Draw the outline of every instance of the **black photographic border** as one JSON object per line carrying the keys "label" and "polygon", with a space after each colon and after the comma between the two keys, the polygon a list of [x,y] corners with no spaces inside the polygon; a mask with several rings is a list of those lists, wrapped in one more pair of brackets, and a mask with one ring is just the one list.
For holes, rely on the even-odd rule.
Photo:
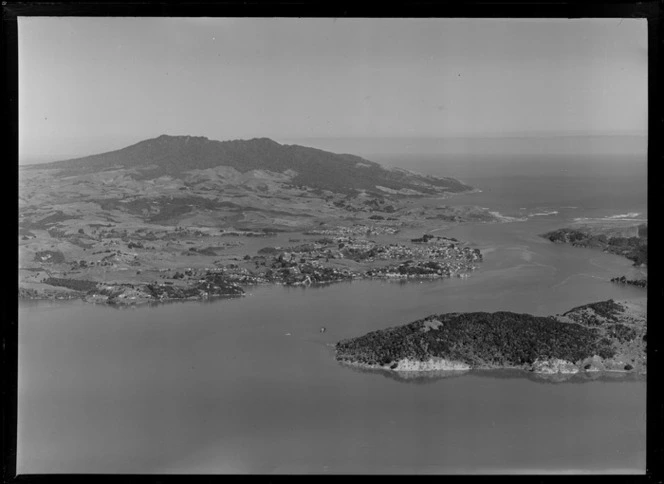
{"label": "black photographic border", "polygon": [[[661,215],[656,208],[662,184],[664,121],[662,86],[664,82],[662,55],[664,51],[664,4],[663,0],[633,1],[572,1],[550,0],[546,2],[520,1],[458,1],[451,3],[428,1],[406,1],[375,4],[357,2],[253,1],[213,2],[208,0],[173,4],[127,1],[111,3],[95,2],[24,3],[3,1],[1,46],[4,71],[4,114],[2,136],[4,167],[12,176],[4,176],[8,186],[3,191],[7,207],[12,207],[18,214],[18,61],[17,16],[136,17],[368,17],[547,18],[646,18],[648,23],[648,187],[649,224],[659,227]],[[3,277],[3,284],[7,286],[0,304],[2,315],[2,466],[3,482],[42,482],[51,481],[74,482],[158,482],[215,480],[222,476],[152,475],[63,475],[16,475],[18,352],[18,307],[14,283],[18,278],[18,252],[13,249],[7,251],[9,272],[17,278]],[[664,403],[657,384],[662,364],[662,330],[659,326],[657,298],[664,296],[660,277],[661,257],[654,249],[649,255],[648,315],[650,336],[647,350],[650,370],[647,387],[647,468],[645,476],[584,476],[592,480],[628,482],[644,481],[661,483],[664,478]],[[509,476],[510,481],[516,479],[537,483],[569,476]],[[659,231],[650,229],[650,247],[661,247]],[[266,476],[271,481],[290,479],[297,476]],[[506,476],[471,476],[477,478],[502,479]],[[18,237],[18,216],[13,227]],[[315,476],[329,479],[334,476]]]}

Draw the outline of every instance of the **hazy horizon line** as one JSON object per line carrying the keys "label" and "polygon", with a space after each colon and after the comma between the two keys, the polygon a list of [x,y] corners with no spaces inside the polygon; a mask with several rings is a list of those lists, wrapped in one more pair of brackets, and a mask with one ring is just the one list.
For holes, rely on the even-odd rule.
{"label": "hazy horizon line", "polygon": [[286,139],[368,139],[407,139],[430,140],[459,139],[520,139],[543,138],[554,138],[573,137],[577,138],[598,137],[648,137],[648,132],[592,132],[588,133],[568,132],[563,132],[549,133],[545,132],[531,133],[517,133],[497,134],[475,135],[429,136],[326,136],[316,136],[300,137],[292,136],[279,138]]}
{"label": "hazy horizon line", "polygon": [[[589,140],[596,139],[647,139],[648,133],[632,132],[609,133],[607,132],[586,134],[557,132],[559,133],[535,133],[479,136],[475,135],[434,137],[428,136],[396,136],[392,137],[380,136],[367,137],[361,136],[299,137],[265,136],[214,138],[205,135],[189,134],[172,134],[164,133],[135,140],[117,141],[96,149],[84,150],[74,150],[69,153],[55,153],[51,154],[37,153],[18,153],[19,164],[36,164],[56,162],[93,156],[120,150],[148,140],[155,139],[161,136],[180,137],[201,137],[213,141],[221,142],[267,138],[283,145],[294,144],[306,144],[318,142],[360,142],[379,141],[383,143],[389,141],[394,143],[405,142],[428,142],[439,143],[461,141],[481,142],[486,141],[549,141],[559,139]],[[343,147],[326,147],[322,146],[317,149],[332,150],[338,153],[343,152]],[[356,146],[352,148],[348,146],[351,151],[366,152],[366,148],[361,150]],[[406,143],[407,151],[412,151]]]}

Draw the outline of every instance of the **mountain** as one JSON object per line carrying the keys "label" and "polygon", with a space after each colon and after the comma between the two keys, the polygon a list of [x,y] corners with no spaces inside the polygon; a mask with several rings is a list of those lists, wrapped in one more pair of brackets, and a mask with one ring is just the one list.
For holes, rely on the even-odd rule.
{"label": "mountain", "polygon": [[86,157],[30,166],[25,169],[58,169],[58,176],[79,175],[119,169],[130,170],[129,176],[136,180],[148,180],[166,176],[180,178],[188,172],[220,167],[230,167],[241,173],[257,170],[290,174],[292,185],[349,194],[355,194],[362,190],[377,193],[396,191],[403,194],[422,195],[463,192],[472,189],[455,179],[427,176],[400,169],[386,169],[377,163],[349,154],[337,154],[313,148],[296,145],[283,145],[267,138],[258,138],[247,140],[215,141],[204,137],[163,135],[156,138],[146,140],[119,150]]}

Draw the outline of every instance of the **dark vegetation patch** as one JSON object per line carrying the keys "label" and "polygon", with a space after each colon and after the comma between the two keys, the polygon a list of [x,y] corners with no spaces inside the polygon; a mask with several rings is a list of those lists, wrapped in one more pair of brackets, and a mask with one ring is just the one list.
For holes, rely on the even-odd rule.
{"label": "dark vegetation patch", "polygon": [[52,227],[47,230],[47,232],[50,237],[57,238],[67,238],[67,234],[65,230],[64,230],[60,228]]}
{"label": "dark vegetation patch", "polygon": [[632,285],[636,287],[647,288],[647,279],[636,279],[632,280],[628,279],[624,276],[619,277],[611,278],[611,282],[627,285]]}
{"label": "dark vegetation patch", "polygon": [[[233,217],[241,217],[241,212],[262,212],[267,214],[293,216],[290,212],[275,210],[269,210],[253,207],[240,205],[236,203],[197,196],[183,194],[175,196],[164,196],[156,198],[137,198],[127,202],[123,202],[119,199],[100,199],[90,200],[100,205],[101,209],[105,211],[114,210],[119,210],[140,216],[145,217],[148,222],[157,223],[180,217],[186,214],[199,211],[224,211],[234,213]],[[274,228],[270,233],[276,232]]]}
{"label": "dark vegetation patch", "polygon": [[118,285],[120,286],[102,287],[94,292],[99,295],[106,296],[110,299],[108,302],[112,304],[114,302],[113,300],[124,293],[124,288],[129,286],[124,284]]}
{"label": "dark vegetation patch", "polygon": [[[580,306],[572,309],[562,314],[578,322],[592,326],[597,326],[602,324],[604,319],[612,322],[618,322],[619,315],[624,313],[624,309],[621,305],[616,303],[612,298],[610,300],[598,302]],[[600,316],[602,319],[597,318],[595,315]],[[587,310],[592,310],[593,314]]]}
{"label": "dark vegetation patch", "polygon": [[303,243],[305,244],[294,245],[296,246],[291,246],[283,250],[290,252],[301,252],[308,253],[317,250],[315,244],[307,243]]}
{"label": "dark vegetation patch", "polygon": [[87,280],[82,280],[63,278],[58,278],[50,277],[46,279],[45,278],[44,283],[49,285],[61,287],[65,287],[76,291],[83,292],[87,292],[96,290],[98,283],[93,281]]}
{"label": "dark vegetation patch", "polygon": [[436,236],[429,234],[424,234],[422,237],[418,238],[411,239],[411,242],[416,243],[428,243],[430,239],[431,240],[436,238]]}
{"label": "dark vegetation patch", "polygon": [[[195,210],[216,210],[222,207],[223,202],[220,203],[203,197],[191,196],[181,195],[183,196],[164,196],[156,198],[137,198],[127,202],[124,202],[119,199],[93,199],[92,202],[99,204],[100,208],[105,211],[116,210],[126,211],[132,214],[147,217],[149,222],[159,222],[180,216]],[[95,225],[99,227],[104,227],[105,225],[99,224]]]}
{"label": "dark vegetation patch", "polygon": [[163,221],[180,216],[195,210],[215,210],[219,207],[217,202],[201,197],[162,197],[157,200],[158,213],[149,217],[149,222],[158,222]]}
{"label": "dark vegetation patch", "polygon": [[37,299],[41,296],[40,292],[36,290],[31,288],[27,288],[19,287],[18,292],[18,298],[21,299]]}
{"label": "dark vegetation patch", "polygon": [[[422,360],[437,357],[464,362],[473,366],[516,366],[532,364],[536,359],[557,358],[574,362],[598,354],[606,359],[616,353],[610,340],[599,338],[597,330],[574,324],[562,323],[550,318],[508,312],[482,313],[455,313],[429,317],[401,327],[372,332],[358,338],[341,341],[336,346],[338,359],[373,365],[387,365],[403,358]],[[438,321],[436,329],[423,330],[426,321]]]}
{"label": "dark vegetation patch", "polygon": [[601,249],[607,252],[623,256],[633,261],[634,265],[647,264],[648,259],[647,255],[648,251],[647,234],[647,225],[641,225],[638,229],[639,236],[635,237],[608,237],[604,234],[594,235],[575,229],[565,228],[543,234],[544,237],[553,242],[558,243],[566,243],[577,247],[596,248]]}
{"label": "dark vegetation patch", "polygon": [[637,332],[632,328],[623,324],[615,323],[617,324],[612,324],[607,327],[606,333],[609,337],[617,340],[621,343],[632,341],[636,338]]}
{"label": "dark vegetation patch", "polygon": [[68,220],[81,218],[78,216],[66,214],[61,211],[56,211],[56,212],[38,220],[28,220],[24,218],[19,221],[19,226],[26,230],[46,230],[54,224]]}
{"label": "dark vegetation patch", "polygon": [[106,224],[98,223],[91,223],[87,225],[92,228],[111,227],[115,226],[114,225],[110,223]]}
{"label": "dark vegetation patch", "polygon": [[[231,282],[221,274],[207,273],[202,280],[190,285],[184,287],[167,284],[162,285],[158,284],[149,284],[145,286],[145,290],[153,299],[177,299],[198,298],[208,296],[240,296],[245,293],[239,286]],[[178,279],[185,276],[178,274]]]}
{"label": "dark vegetation patch", "polygon": [[86,242],[83,238],[76,236],[70,236],[72,237],[67,237],[67,241],[77,246],[85,249],[92,248],[96,245],[94,243]]}
{"label": "dark vegetation patch", "polygon": [[145,288],[147,293],[154,299],[184,299],[198,297],[200,296],[200,291],[194,287],[177,287],[169,285],[149,284],[145,286]]}
{"label": "dark vegetation patch", "polygon": [[274,255],[280,252],[281,252],[281,250],[274,247],[265,247],[260,249],[256,252],[259,254],[266,255]]}
{"label": "dark vegetation patch", "polygon": [[211,247],[199,248],[198,248],[193,247],[189,249],[189,252],[194,252],[201,255],[208,256],[216,256],[218,255],[216,251],[222,249],[222,248]]}

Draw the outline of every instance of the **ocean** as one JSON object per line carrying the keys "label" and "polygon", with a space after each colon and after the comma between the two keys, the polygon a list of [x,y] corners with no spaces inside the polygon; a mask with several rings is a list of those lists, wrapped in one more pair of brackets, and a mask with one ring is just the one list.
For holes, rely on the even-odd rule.
{"label": "ocean", "polygon": [[464,154],[448,155],[374,155],[370,158],[386,166],[397,166],[428,175],[447,176],[459,179],[474,187],[479,188],[483,192],[454,197],[445,204],[469,204],[489,207],[510,216],[557,216],[563,222],[582,218],[597,219],[612,217],[647,220],[647,161],[644,155],[543,155],[481,156]]}

